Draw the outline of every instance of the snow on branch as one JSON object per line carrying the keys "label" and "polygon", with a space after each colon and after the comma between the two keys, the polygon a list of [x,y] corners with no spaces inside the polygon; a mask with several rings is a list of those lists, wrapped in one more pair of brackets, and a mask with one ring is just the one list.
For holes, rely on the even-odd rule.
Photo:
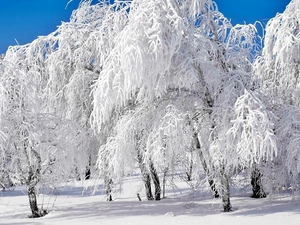
{"label": "snow on branch", "polygon": [[234,119],[230,122],[232,122],[232,126],[227,132],[228,141],[232,143],[233,148],[235,148],[240,157],[244,160],[251,165],[253,162],[258,163],[262,160],[272,160],[278,155],[277,139],[274,132],[274,115],[266,108],[264,103],[260,100],[262,96],[257,92],[252,92],[245,90],[245,93],[237,99],[233,109],[235,114]]}
{"label": "snow on branch", "polygon": [[293,106],[289,106],[285,105],[278,111],[279,121],[276,131],[279,139],[281,143],[282,153],[282,157],[285,162],[283,163],[286,167],[288,172],[293,174],[294,179],[298,179],[298,175],[300,171],[300,159],[299,161],[300,153],[300,111],[298,107]]}
{"label": "snow on branch", "polygon": [[[154,1],[132,1],[128,18],[128,22],[120,33],[116,37],[114,47],[106,59],[99,77],[94,86],[93,91],[94,100],[93,123],[95,127],[100,128],[103,123],[108,120],[112,111],[121,107],[127,104],[128,100],[132,99],[137,102],[150,102],[165,95],[169,87],[174,88],[184,88],[188,90],[194,89],[197,83],[199,78],[193,65],[195,57],[199,57],[200,53],[193,54],[195,51],[194,46],[197,42],[192,32],[196,27],[186,26],[188,22],[187,12],[191,13],[195,10],[199,13],[206,12],[206,8],[210,1],[184,1],[180,2],[174,1]],[[197,9],[190,8],[196,7]]]}
{"label": "snow on branch", "polygon": [[300,37],[299,26],[300,20],[298,11],[300,10],[299,0],[295,0],[290,2],[286,9],[282,14],[278,14],[267,23],[263,51],[262,56],[257,59],[254,65],[255,73],[262,82],[264,90],[269,94],[273,104],[275,105],[286,104],[295,104],[299,106],[299,92],[300,94],[299,85],[299,80],[300,48]]}
{"label": "snow on branch", "polygon": [[242,25],[238,24],[231,28],[225,42],[226,46],[226,55],[230,64],[233,64],[235,67],[242,68],[246,71],[250,72],[252,69],[252,63],[257,55],[261,51],[262,45],[262,37],[260,37],[258,33],[257,26],[263,26],[259,23],[254,24]]}

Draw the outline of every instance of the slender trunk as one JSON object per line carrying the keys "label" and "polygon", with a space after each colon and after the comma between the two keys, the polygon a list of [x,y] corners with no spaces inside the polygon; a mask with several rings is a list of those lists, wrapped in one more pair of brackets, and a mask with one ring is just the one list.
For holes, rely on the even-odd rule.
{"label": "slender trunk", "polygon": [[212,193],[214,197],[215,198],[219,198],[219,194],[216,188],[214,180],[210,179],[209,178],[208,182],[210,186]]}
{"label": "slender trunk", "polygon": [[91,175],[91,171],[89,167],[88,167],[85,172],[85,180],[89,180]]}
{"label": "slender trunk", "polygon": [[146,172],[142,173],[142,174],[145,187],[146,194],[147,198],[147,200],[152,200],[154,199],[153,196],[151,188],[151,181],[150,174]]}
{"label": "slender trunk", "polygon": [[35,188],[39,181],[40,181],[41,173],[41,158],[38,152],[32,148],[30,148],[30,151],[37,161],[35,167],[30,164],[29,156],[28,159],[28,176],[25,182],[27,189],[29,199],[29,203],[32,214],[30,217],[34,218],[39,217],[45,216],[47,214],[47,210],[39,210],[37,204],[36,192]]}
{"label": "slender trunk", "polygon": [[230,201],[230,190],[228,177],[226,173],[225,172],[224,168],[222,168],[221,175],[222,194],[222,200],[224,212],[229,212],[233,209],[232,208]]}
{"label": "slender trunk", "polygon": [[29,203],[32,214],[31,217],[34,218],[43,216],[39,211],[37,204],[36,194],[35,192],[35,188],[31,186],[27,187],[27,188],[29,200]]}
{"label": "slender trunk", "polygon": [[142,201],[140,196],[138,192],[137,194],[137,197],[139,201]]}
{"label": "slender trunk", "polygon": [[150,170],[152,179],[154,184],[155,190],[155,198],[153,199],[158,200],[162,199],[161,198],[161,190],[159,178],[156,170],[154,167],[153,163],[151,161],[150,163]]}
{"label": "slender trunk", "polygon": [[251,176],[251,181],[252,189],[253,193],[251,197],[256,198],[265,198],[266,196],[266,194],[264,190],[263,191],[262,180],[262,175],[260,171],[256,166],[255,163],[252,169]]}
{"label": "slender trunk", "polygon": [[91,160],[91,156],[89,156],[89,164],[86,169],[85,174],[85,180],[89,180],[91,176],[91,164],[92,164]]}
{"label": "slender trunk", "polygon": [[208,182],[210,186],[212,193],[215,198],[218,198],[219,196],[219,194],[215,186],[215,182],[211,179],[208,177],[210,177],[210,173],[205,159],[204,160],[203,152],[202,152],[200,143],[198,137],[197,132],[196,134],[195,132],[193,137],[195,142],[196,147],[201,163],[206,174],[209,179],[208,178]]}
{"label": "slender trunk", "polygon": [[191,158],[189,167],[189,171],[187,172],[186,173],[187,177],[187,181],[191,181],[192,174],[193,168],[192,151],[191,153]]}
{"label": "slender trunk", "polygon": [[168,172],[168,168],[166,168],[164,169],[163,178],[163,199],[166,198],[165,193],[166,181],[166,177]]}
{"label": "slender trunk", "polygon": [[112,186],[113,182],[112,179],[107,176],[105,178],[106,191],[107,201],[112,201]]}

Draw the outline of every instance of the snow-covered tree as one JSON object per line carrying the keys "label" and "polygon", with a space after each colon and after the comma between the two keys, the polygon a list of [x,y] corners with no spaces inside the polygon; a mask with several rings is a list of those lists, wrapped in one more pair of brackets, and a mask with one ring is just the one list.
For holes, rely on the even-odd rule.
{"label": "snow-covered tree", "polygon": [[[292,0],[283,13],[278,14],[267,23],[266,32],[262,54],[255,62],[255,73],[260,82],[260,86],[268,100],[270,107],[278,117],[275,131],[280,144],[280,149],[278,157],[272,167],[273,169],[272,173],[276,172],[278,176],[274,176],[273,183],[275,179],[281,185],[286,186],[290,185],[299,190],[298,179],[298,175],[300,171],[298,166],[299,144],[299,126],[298,128],[300,107],[299,94],[299,88],[300,60],[299,56],[300,52],[300,38],[299,25],[300,19],[297,12],[300,8],[300,0]],[[280,177],[279,174],[285,174]]]}
{"label": "snow-covered tree", "polygon": [[[61,181],[70,177],[73,165],[75,165],[74,159],[78,154],[71,144],[76,142],[74,125],[70,122],[64,120],[49,112],[47,106],[47,102],[42,93],[40,83],[40,74],[28,72],[28,64],[24,69],[23,65],[16,65],[8,61],[6,61],[0,77],[1,87],[1,133],[5,134],[4,147],[2,151],[4,164],[6,172],[15,184],[24,184],[27,188],[30,206],[33,217],[43,216],[46,212],[42,209],[38,208],[36,197],[36,188],[42,184],[54,185],[58,180]],[[23,51],[22,46],[19,50]]]}
{"label": "snow-covered tree", "polygon": [[[143,140],[145,151],[144,160],[151,159],[157,168],[165,167],[170,163],[170,167],[174,166],[174,162],[163,161],[167,159],[173,159],[177,152],[181,155],[186,154],[186,148],[191,145],[195,132],[200,141],[202,162],[208,166],[213,178],[223,180],[222,189],[226,192],[227,199],[223,199],[225,203],[224,211],[230,210],[228,179],[234,168],[264,159],[272,158],[276,151],[275,139],[272,130],[272,116],[264,106],[259,94],[254,91],[251,78],[252,73],[251,54],[257,50],[257,32],[255,26],[248,25],[232,27],[211,1],[132,1],[128,15],[128,22],[122,31],[117,34],[116,42],[105,62],[93,90],[94,99],[93,104],[92,123],[99,132],[107,122],[111,120],[113,114],[119,113],[120,117],[114,117],[122,126],[117,125],[112,136],[114,142],[106,142],[105,149],[110,149],[110,153],[118,148],[118,159],[134,155],[135,141],[134,136],[135,132],[143,133],[137,140]],[[123,171],[118,167],[125,165],[116,161],[110,161],[113,171]],[[187,125],[183,115],[193,119],[192,125]],[[233,144],[226,140],[230,136],[236,140]],[[246,146],[246,142],[255,149],[248,147],[242,150],[238,147]],[[256,132],[263,140],[256,143]],[[249,139],[238,141],[245,135],[249,135]],[[182,103],[173,108],[175,101]],[[124,145],[127,136],[131,139]],[[256,120],[260,120],[262,124],[257,124]],[[163,157],[169,153],[172,157]],[[102,158],[98,158],[100,166]],[[127,160],[121,162],[133,162]],[[175,147],[178,151],[173,152]]]}
{"label": "snow-covered tree", "polygon": [[287,104],[299,106],[299,64],[300,60],[299,51],[300,40],[299,23],[299,16],[296,11],[299,10],[299,0],[292,0],[285,10],[282,14],[278,14],[267,23],[263,51],[262,56],[258,58],[255,65],[256,73],[262,81],[262,89],[268,94],[273,105],[279,106],[277,105]]}
{"label": "snow-covered tree", "polygon": [[[82,1],[78,9],[74,11],[71,17],[70,22],[64,23],[54,32],[48,36],[56,45],[52,45],[53,51],[45,60],[48,79],[45,92],[50,99],[50,103],[55,112],[67,119],[75,122],[78,126],[83,137],[82,142],[79,147],[84,154],[88,156],[88,163],[85,165],[88,167],[87,176],[96,163],[98,145],[106,140],[110,131],[109,126],[102,130],[100,134],[95,135],[90,126],[90,117],[92,109],[92,103],[91,88],[94,82],[98,78],[108,54],[114,46],[116,36],[123,28],[127,20],[127,13],[128,7],[126,3],[117,3],[110,5],[101,2],[92,6],[90,1]],[[106,176],[107,186],[109,187],[112,179]]]}
{"label": "snow-covered tree", "polygon": [[[175,55],[176,51],[188,52],[181,43],[184,35],[184,24],[177,15],[179,10],[187,10],[188,3],[184,1],[184,6],[180,9],[178,2],[163,2],[162,8],[159,1],[144,2],[132,2],[128,16],[128,23],[122,31],[118,34],[115,45],[111,53],[108,57],[105,63],[95,86],[94,93],[94,109],[93,113],[94,119],[94,125],[100,132],[104,124],[110,120],[112,114],[120,111],[122,115],[123,112],[142,105],[142,108],[148,107],[168,92],[175,93],[187,85],[189,90],[191,85],[197,85],[197,75],[193,66],[191,58],[185,59],[187,61],[182,61],[181,54]],[[143,137],[138,138],[146,139],[150,131],[147,125],[143,128],[134,128],[139,132],[143,132]],[[180,78],[176,79],[172,70],[176,70],[176,73],[180,73],[183,78],[186,69],[190,71],[188,80]],[[199,7],[205,8],[205,4],[200,3]],[[179,62],[176,69],[172,67]],[[145,14],[140,12],[141,9],[145,10]],[[123,154],[129,153],[124,149]],[[188,45],[188,38],[184,42]],[[146,146],[146,140],[142,146]],[[113,164],[120,165],[117,163],[112,161]],[[186,18],[185,23],[189,20]]]}
{"label": "snow-covered tree", "polygon": [[[41,37],[26,45],[10,47],[1,63],[1,131],[5,136],[3,155],[6,172],[17,182],[27,186],[30,205],[33,217],[41,216],[46,213],[38,208],[36,200],[36,190],[38,186],[47,184],[52,186],[60,182],[64,182],[68,179],[80,175],[84,176],[86,169],[93,154],[89,148],[95,149],[97,143],[89,125],[89,119],[91,108],[90,88],[94,79],[99,73],[98,68],[94,68],[93,62],[100,67],[98,61],[104,60],[102,55],[95,55],[94,48],[99,41],[94,37],[102,37],[107,27],[104,23],[99,30],[94,30],[107,14],[107,20],[111,19],[108,13],[112,11],[99,6],[90,6],[83,2],[81,6],[73,15],[70,22],[64,23],[54,32],[47,36]],[[92,32],[99,32],[100,35],[91,35]],[[109,28],[118,30],[118,25]],[[109,50],[109,46],[105,45],[105,49]]]}

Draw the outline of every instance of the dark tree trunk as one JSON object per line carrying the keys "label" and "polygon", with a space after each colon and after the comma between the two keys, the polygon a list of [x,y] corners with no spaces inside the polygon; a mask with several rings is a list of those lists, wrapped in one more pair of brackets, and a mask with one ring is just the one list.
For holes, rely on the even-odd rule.
{"label": "dark tree trunk", "polygon": [[186,172],[187,177],[187,181],[191,181],[192,174],[193,168],[193,160],[191,159],[190,161],[189,170],[190,171]]}
{"label": "dark tree trunk", "polygon": [[41,211],[38,209],[36,195],[35,188],[30,186],[28,187],[27,188],[29,200],[29,203],[32,214],[30,217],[35,218],[44,216],[46,213],[46,211]]}
{"label": "dark tree trunk", "polygon": [[266,194],[264,190],[263,191],[262,182],[262,175],[259,169],[254,165],[254,166],[251,173],[251,181],[252,189],[253,193],[251,197],[256,198],[265,198],[266,196]]}
{"label": "dark tree trunk", "polygon": [[224,212],[228,212],[232,211],[232,207],[230,201],[230,190],[228,177],[226,173],[225,172],[224,167],[221,172],[221,176],[222,194],[222,200]]}
{"label": "dark tree trunk", "polygon": [[214,180],[210,179],[209,178],[208,182],[210,186],[212,193],[214,197],[215,198],[219,198],[219,194],[216,188]]}
{"label": "dark tree trunk", "polygon": [[32,167],[34,166],[29,165],[28,170],[28,176],[26,181],[25,179],[25,183],[27,187],[27,190],[29,199],[29,203],[32,214],[30,217],[35,218],[45,216],[47,213],[47,211],[42,209],[40,211],[37,205],[36,191],[35,188],[39,181],[41,176],[41,160],[40,156],[37,151],[35,151],[32,147],[30,150],[32,154],[33,155],[34,155],[37,160],[36,164],[36,168]]}
{"label": "dark tree trunk", "polygon": [[147,198],[147,200],[152,200],[154,199],[153,196],[151,188],[151,181],[150,174],[146,172],[142,173],[142,174],[145,187],[146,194]]}
{"label": "dark tree trunk", "polygon": [[89,164],[86,169],[85,174],[85,180],[89,180],[91,176],[91,164],[92,164],[91,160],[91,156],[89,156],[89,162],[88,160]]}
{"label": "dark tree trunk", "polygon": [[138,192],[137,194],[137,197],[139,201],[142,201],[140,196]]}
{"label": "dark tree trunk", "polygon": [[89,180],[91,175],[91,171],[90,168],[87,168],[85,174],[85,180]]}
{"label": "dark tree trunk", "polygon": [[[204,160],[203,152],[202,152],[200,143],[198,137],[197,133],[194,133],[194,137],[193,137],[195,142],[196,148],[198,152],[201,163],[205,172],[208,178],[209,176],[210,178],[210,174],[205,158]],[[219,194],[215,186],[215,182],[211,179],[208,180],[213,196],[216,198],[220,197],[219,196]]]}
{"label": "dark tree trunk", "polygon": [[157,200],[161,200],[161,190],[159,178],[156,170],[154,167],[153,163],[151,161],[150,166],[150,170],[152,179],[154,184],[155,190],[155,198],[153,199]]}
{"label": "dark tree trunk", "polygon": [[105,179],[106,191],[107,201],[111,201],[113,200],[112,197],[112,186],[113,182],[112,179],[106,176]]}

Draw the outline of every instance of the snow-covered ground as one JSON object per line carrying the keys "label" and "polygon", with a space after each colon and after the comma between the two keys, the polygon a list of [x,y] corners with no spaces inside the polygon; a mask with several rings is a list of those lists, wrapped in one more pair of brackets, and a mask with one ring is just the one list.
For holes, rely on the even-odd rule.
{"label": "snow-covered ground", "polygon": [[[28,203],[28,199],[23,188],[17,188],[12,191],[0,192],[0,224],[30,225],[31,224],[41,225],[45,224],[54,225],[88,225],[92,224],[111,225],[140,225],[155,224],[178,225],[182,224],[189,225],[199,225],[203,224],[216,225],[220,224],[224,225],[228,224],[257,225],[295,225],[300,223],[300,206],[299,201],[294,201],[290,195],[272,195],[265,199],[253,199],[249,197],[250,192],[244,191],[236,192],[231,199],[234,211],[227,213],[222,212],[221,199],[212,199],[208,193],[192,192],[186,183],[182,182],[178,184],[178,189],[167,189],[167,198],[160,201],[146,201],[141,189],[142,186],[140,181],[131,179],[130,182],[126,182],[122,192],[114,195],[114,202],[105,202],[105,195],[100,185],[98,191],[92,196],[93,188],[88,188],[83,192],[84,187],[93,184],[93,180],[87,181],[83,184],[78,182],[68,184],[51,194],[44,190],[44,194],[39,194],[38,199],[39,205],[43,204],[43,208],[50,210],[49,214],[42,218],[27,218],[30,213]],[[139,191],[144,201],[139,202],[136,196]]]}

